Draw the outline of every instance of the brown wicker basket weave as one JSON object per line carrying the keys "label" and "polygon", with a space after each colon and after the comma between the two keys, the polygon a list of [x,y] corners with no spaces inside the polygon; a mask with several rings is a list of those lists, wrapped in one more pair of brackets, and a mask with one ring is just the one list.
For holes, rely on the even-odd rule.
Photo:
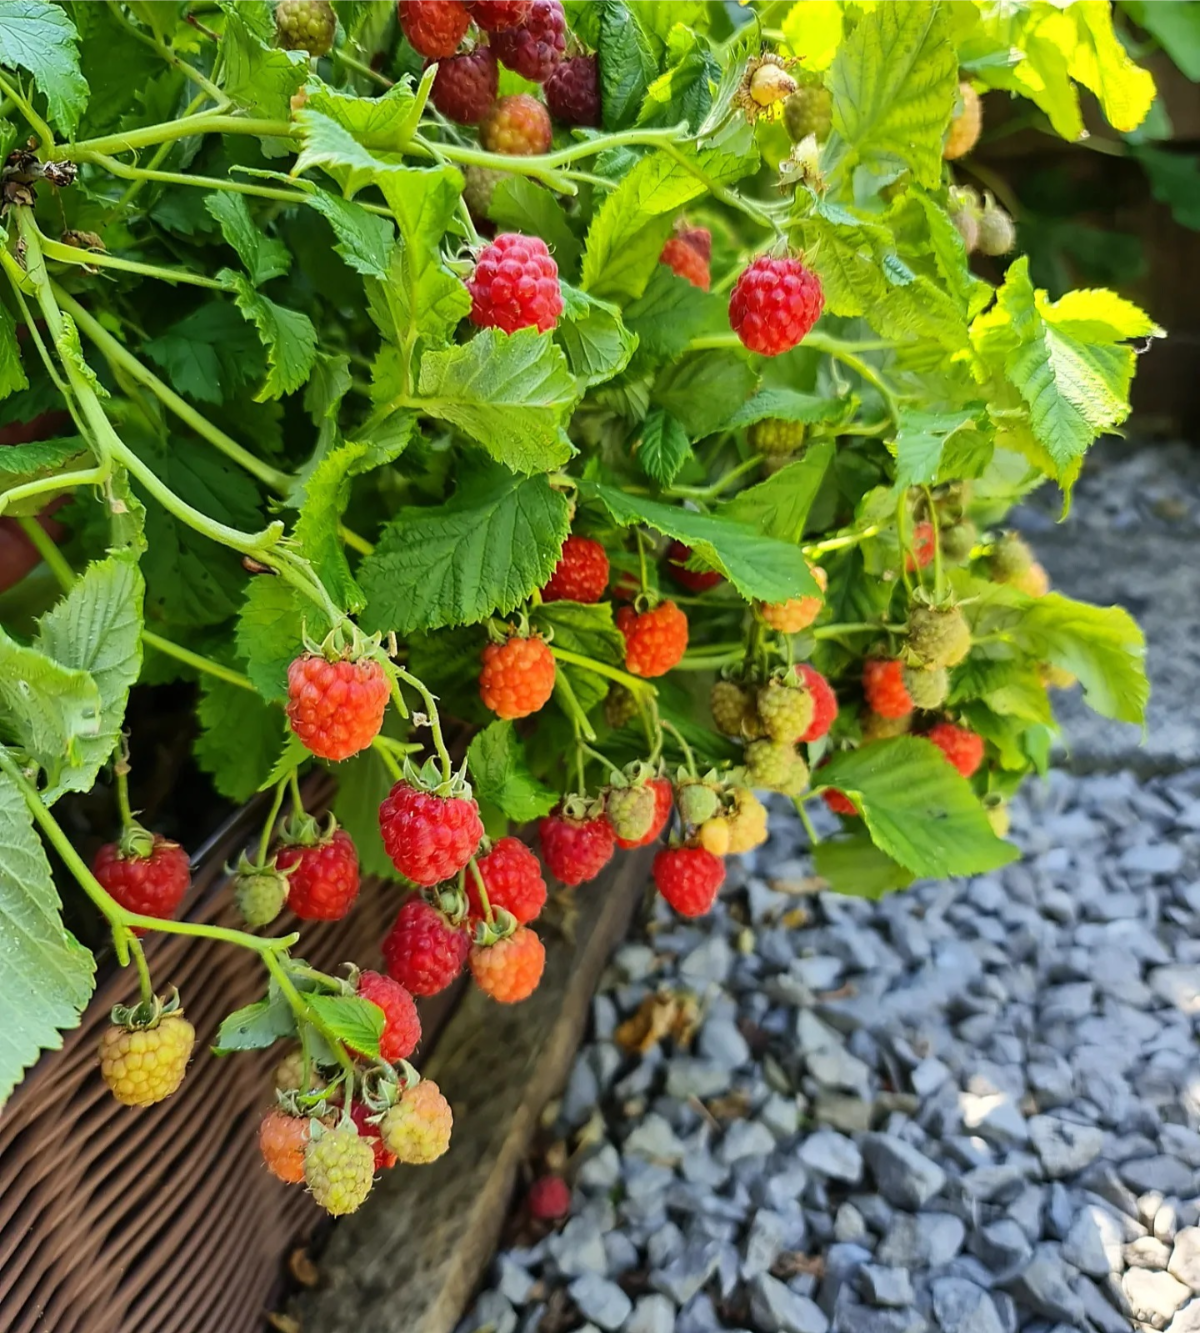
{"label": "brown wicker basket weave", "polygon": [[[256,1149],[257,1120],[271,1099],[270,1075],[280,1048],[215,1059],[207,1049],[223,1016],[264,993],[265,971],[249,952],[206,940],[160,935],[146,938],[146,951],[157,988],[177,984],[197,1033],[197,1052],[181,1091],[161,1105],[139,1111],[120,1106],[98,1077],[95,1049],[112,1004],[133,999],[137,979],[112,967],[102,968],[98,988],[80,1029],[67,1035],[63,1051],[45,1055],[0,1116],[0,1327],[7,1333],[245,1333],[260,1329],[280,1282],[283,1260],[323,1217],[300,1187],[285,1187],[266,1172]],[[303,949],[313,964],[329,970],[345,960],[377,966],[380,942],[398,907],[398,888],[367,880],[354,911],[342,923],[305,924]],[[187,915],[192,920],[237,925],[222,867],[245,842],[262,809],[235,816],[203,850]],[[450,1003],[423,1009],[425,1054]],[[293,925],[281,919],[280,934]]]}

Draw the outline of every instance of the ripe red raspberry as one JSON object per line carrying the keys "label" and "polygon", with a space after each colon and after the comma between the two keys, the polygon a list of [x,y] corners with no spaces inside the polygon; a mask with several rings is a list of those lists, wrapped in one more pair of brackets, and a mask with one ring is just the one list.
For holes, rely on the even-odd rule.
{"label": "ripe red raspberry", "polygon": [[378,1122],[373,1121],[373,1113],[364,1103],[354,1102],[351,1107],[350,1115],[361,1139],[369,1143],[373,1150],[375,1171],[389,1169],[395,1166],[398,1160],[395,1154],[383,1143]]}
{"label": "ripe red raspberry", "polygon": [[491,40],[497,56],[502,63],[531,82],[544,83],[558,63],[564,58],[566,47],[566,20],[561,0],[533,0],[529,15],[523,25],[496,34]]}
{"label": "ripe red raspberry", "polygon": [[560,61],[553,69],[544,83],[544,92],[549,112],[555,120],[568,125],[598,127],[601,122],[601,99],[597,60],[594,55],[580,55]]}
{"label": "ripe red raspberry", "polygon": [[569,1185],[560,1175],[546,1175],[534,1181],[530,1186],[527,1197],[527,1204],[530,1215],[535,1219],[541,1221],[558,1221],[569,1213],[571,1205],[571,1191]]}
{"label": "ripe red raspberry", "polygon": [[507,30],[525,22],[531,9],[532,0],[467,0],[467,6],[473,19],[482,29],[493,33]]}
{"label": "ripe red raspberry", "polygon": [[589,604],[598,602],[607,588],[610,569],[608,557],[601,543],[581,536],[571,535],[564,542],[558,562],[550,579],[541,592],[543,602],[566,600]]}
{"label": "ripe red raspberry", "polygon": [[578,818],[566,815],[559,806],[554,812],[539,821],[539,836],[543,859],[550,872],[565,885],[573,886],[594,879],[613,856],[615,836],[609,821],[603,816]]}
{"label": "ripe red raspberry", "polygon": [[475,125],[482,121],[491,109],[496,99],[498,83],[498,66],[489,47],[481,45],[473,51],[443,60],[439,63],[430,94],[431,100],[438,111],[455,122],[466,125]]}
{"label": "ripe red raspberry", "polygon": [[539,711],[553,694],[555,679],[555,661],[546,641],[535,635],[526,638],[515,634],[503,643],[489,643],[484,647],[479,685],[482,702],[501,719],[509,720],[523,718]]}
{"label": "ripe red raspberry", "polygon": [[681,237],[675,235],[666,242],[659,257],[659,262],[666,264],[674,273],[701,290],[706,291],[710,290],[711,280],[709,260],[694,247]]}
{"label": "ripe red raspberry", "polygon": [[421,1024],[413,997],[405,987],[391,977],[368,969],[360,974],[356,988],[358,996],[378,1006],[384,1013],[384,1025],[379,1044],[381,1058],[388,1063],[409,1059],[421,1039]]}
{"label": "ripe red raspberry", "polygon": [[802,676],[813,701],[813,715],[808,727],[796,738],[798,743],[812,743],[827,735],[838,713],[838,705],[835,693],[826,678],[808,663],[795,666],[796,672]]}
{"label": "ripe red raspberry", "polygon": [[722,859],[701,847],[675,847],[661,849],[655,856],[652,872],[656,886],[673,909],[681,915],[691,917],[702,915],[712,908],[725,877],[725,868]]}
{"label": "ripe red raspberry", "polygon": [[[92,872],[101,885],[119,905],[131,912],[162,919],[172,918],[191,884],[189,857],[178,843],[155,834],[150,839],[148,855],[123,854],[120,843],[108,843],[100,847],[93,861]],[[135,841],[140,842],[146,835],[139,834]]]}
{"label": "ripe red raspberry", "polygon": [[687,569],[686,565],[692,554],[691,548],[678,541],[673,541],[668,549],[666,559],[668,571],[673,579],[682,586],[694,592],[699,593],[707,590],[722,582],[722,575],[715,571]]}
{"label": "ripe red raspberry", "polygon": [[419,897],[412,897],[404,903],[382,945],[383,958],[388,975],[414,995],[433,995],[446,988],[461,972],[470,947],[470,942],[465,932],[450,925],[436,909]]}
{"label": "ripe red raspberry", "polygon": [[307,1116],[292,1115],[277,1107],[268,1112],[260,1123],[258,1137],[259,1148],[265,1164],[272,1174],[285,1183],[298,1184],[304,1181],[304,1155],[310,1136],[311,1119]]}
{"label": "ripe red raspberry", "polygon": [[671,601],[664,601],[652,609],[637,615],[632,607],[624,606],[616,613],[616,624],[626,639],[626,667],[631,673],[645,677],[659,677],[677,665],[686,651],[688,640],[688,624],[685,614]]}
{"label": "ripe red raspberry", "polygon": [[924,520],[914,525],[911,536],[911,547],[905,554],[905,564],[908,572],[926,568],[933,559],[935,553],[936,539],[932,522]]}
{"label": "ripe red raspberry", "polygon": [[435,1082],[429,1079],[424,1080],[406,1089],[395,1104],[384,1114],[380,1122],[380,1130],[386,1147],[403,1163],[413,1165],[430,1163],[443,1155],[449,1147],[453,1120],[451,1108]]}
{"label": "ripe red raspberry", "polygon": [[399,20],[405,36],[415,51],[430,59],[439,60],[454,54],[469,26],[470,18],[465,7],[457,0],[399,0],[398,7]]}
{"label": "ripe red raspberry", "polygon": [[834,788],[828,788],[821,793],[823,799],[830,810],[837,814],[845,816],[857,816],[859,812],[857,808],[850,799],[842,792]]}
{"label": "ripe red raspberry", "polygon": [[545,964],[545,949],[536,933],[525,926],[520,926],[513,934],[489,945],[472,945],[469,956],[469,966],[476,984],[487,994],[500,1003],[517,1003],[529,997],[538,986]]}
{"label": "ripe red raspberry", "polygon": [[474,273],[466,285],[472,297],[470,320],[479,327],[497,327],[510,334],[521,328],[534,327],[544,333],[554,328],[563,307],[557,267],[543,239],[504,232],[480,252]]}
{"label": "ripe red raspberry", "polygon": [[476,802],[468,797],[444,797],[401,782],[396,783],[380,805],[379,816],[384,847],[399,872],[415,884],[429,886],[456,876],[474,854],[483,835],[483,827]]}
{"label": "ripe red raspberry", "polygon": [[389,683],[382,667],[374,658],[329,660],[319,654],[308,653],[292,661],[288,670],[288,701],[286,712],[293,732],[315,756],[336,761],[344,760],[368,747],[378,734],[389,697]]}
{"label": "ripe red raspberry", "polygon": [[900,661],[892,659],[869,659],[864,663],[863,686],[867,704],[873,712],[886,719],[899,719],[913,712],[913,701],[904,683],[904,668]]}
{"label": "ripe red raspberry", "polygon": [[339,920],[346,916],[358,895],[360,885],[359,864],[355,845],[345,829],[337,828],[315,843],[286,842],[275,853],[276,867],[288,874],[288,907],[303,920]]}
{"label": "ripe red raspberry", "polygon": [[819,279],[797,259],[761,256],[750,263],[738,278],[730,297],[729,312],[731,326],[748,350],[768,356],[778,355],[796,346],[815,325],[823,310],[823,295]]}
{"label": "ripe red raspberry", "polygon": [[653,791],[654,803],[651,821],[645,832],[638,838],[623,838],[615,832],[616,845],[625,850],[629,850],[648,845],[659,837],[670,818],[674,801],[673,789],[670,781],[664,777],[649,779],[645,786]]}
{"label": "ripe red raspberry", "polygon": [[706,261],[711,259],[712,247],[712,235],[708,228],[700,227],[686,227],[677,223],[677,237],[696,250]]}
{"label": "ripe red raspberry", "polygon": [[551,146],[552,130],[549,114],[545,106],[529,94],[512,94],[500,98],[480,125],[479,133],[481,145],[488,151],[505,155],[534,155],[546,153]]}
{"label": "ripe red raspberry", "polygon": [[985,743],[983,738],[969,729],[943,721],[934,725],[926,734],[926,738],[939,748],[964,777],[969,778],[978,770],[984,759]]}
{"label": "ripe red raspberry", "polygon": [[[494,844],[491,851],[476,862],[492,910],[504,909],[521,925],[527,924],[536,919],[545,904],[547,892],[537,857],[527,845],[515,837],[503,837]],[[468,872],[465,880],[470,914],[474,919],[483,919],[484,912],[474,875]]]}

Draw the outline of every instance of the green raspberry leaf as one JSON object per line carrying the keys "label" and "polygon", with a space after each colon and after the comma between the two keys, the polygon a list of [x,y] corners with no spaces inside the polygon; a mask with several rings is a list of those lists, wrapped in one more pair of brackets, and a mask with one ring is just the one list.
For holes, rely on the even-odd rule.
{"label": "green raspberry leaf", "polygon": [[361,874],[395,882],[400,877],[382,844],[378,815],[379,806],[392,787],[394,780],[377,750],[369,749],[337,765],[337,789],[333,806],[334,815],[353,840],[358,852]]}
{"label": "green raspberry leaf", "polygon": [[61,1032],[77,1027],[94,987],[95,960],[63,925],[60,902],[41,841],[32,825],[30,811],[20,790],[6,774],[0,772],[0,930],[5,942],[0,961],[0,1108],[42,1050],[61,1050]]}
{"label": "green raspberry leaf", "polygon": [[873,843],[862,831],[824,840],[813,847],[813,858],[818,875],[827,882],[831,891],[845,895],[878,900],[890,893],[906,888],[913,882],[914,875]]}
{"label": "green raspberry leaf", "polygon": [[[85,465],[90,461],[90,451],[80,435],[61,438],[7,446],[0,449],[0,493],[29,482],[42,480]],[[10,516],[34,516],[46,508],[50,493],[42,492],[25,500],[8,501],[3,512]]]}
{"label": "green raspberry leaf", "polygon": [[553,489],[545,476],[522,477],[490,464],[467,473],[452,499],[440,506],[401,509],[384,529],[373,553],[363,561],[358,577],[368,599],[361,621],[369,628],[401,633],[476,623],[495,613],[507,614],[548,581],[569,528],[569,503],[562,493]]}
{"label": "green raspberry leaf", "polygon": [[761,390],[739,408],[724,424],[726,429],[736,429],[769,419],[777,419],[808,424],[839,424],[852,416],[858,405],[854,397],[828,398],[784,388],[766,387]]}
{"label": "green raspberry leaf", "polygon": [[[291,113],[290,100],[305,83],[309,65],[307,53],[274,47],[271,28],[255,23],[254,6],[226,2],[222,7],[226,20],[220,48],[224,57],[223,90],[236,105],[262,119],[287,121]],[[269,138],[262,141],[267,155],[277,157],[294,150],[290,140]]]}
{"label": "green raspberry leaf", "polygon": [[31,75],[46,98],[51,119],[70,136],[74,134],[89,96],[88,84],[80,71],[77,30],[64,8],[47,0],[8,0],[0,9],[0,63],[10,68],[24,69]]}
{"label": "green raspberry leaf", "polygon": [[562,351],[549,338],[529,327],[510,335],[496,329],[482,329],[468,344],[426,353],[421,362],[419,410],[453,424],[496,459],[515,471],[530,473],[558,468],[575,453],[563,428],[580,392]]}
{"label": "green raspberry leaf", "polygon": [[207,674],[201,681],[197,717],[201,730],[192,750],[197,764],[212,777],[214,787],[224,797],[239,804],[249,800],[259,789],[275,764],[284,740],[284,719],[279,709],[266,701],[257,693]]}
{"label": "green raspberry leaf", "polygon": [[935,745],[924,739],[904,736],[879,742],[837,755],[814,776],[818,786],[838,789],[856,802],[876,847],[915,876],[935,878],[982,873],[999,868],[1020,857],[1017,847],[996,837],[973,790]]}
{"label": "green raspberry leaf", "polygon": [[367,467],[371,448],[364,442],[343,443],[327,453],[310,475],[305,484],[303,501],[293,535],[299,549],[312,563],[324,585],[341,609],[354,613],[363,607],[366,598],[352,576],[339,534],[339,523],[349,501],[352,478]]}
{"label": "green raspberry leaf", "polygon": [[676,417],[694,442],[712,434],[728,421],[745,402],[756,383],[756,372],[740,354],[730,351],[710,350],[690,353],[661,370],[652,390],[652,401]]}
{"label": "green raspberry leaf", "polygon": [[389,262],[394,240],[394,229],[387,219],[369,212],[357,203],[322,190],[316,190],[309,196],[308,203],[328,221],[337,239],[334,248],[347,265],[363,275],[383,279],[387,277]]}
{"label": "green raspberry leaf", "polygon": [[232,399],[239,390],[266,373],[266,357],[257,334],[229,303],[214,300],[201,305],[142,347],[146,355],[163,370],[175,391],[203,402],[218,403]]}
{"label": "green raspberry leaf", "polygon": [[605,130],[617,130],[632,124],[644,102],[649,84],[657,72],[655,57],[638,18],[638,6],[627,5],[623,0],[601,0],[599,23],[599,70],[601,89],[602,124]]}
{"label": "green raspberry leaf", "polygon": [[205,207],[218,223],[225,241],[237,252],[254,286],[260,286],[271,279],[285,274],[291,266],[291,256],[286,246],[280,241],[266,237],[253,218],[244,195],[221,191],[216,191],[205,196]]}
{"label": "green raspberry leaf", "polygon": [[626,494],[613,487],[585,480],[580,486],[582,496],[602,503],[616,523],[626,526],[644,524],[691,547],[693,551],[726,576],[745,597],[780,603],[794,597],[821,594],[797,546],[757,534],[753,529],[728,517],[700,514],[641,497]]}
{"label": "green raspberry leaf", "polygon": [[626,368],[637,346],[637,338],[624,327],[619,308],[562,283],[561,287],[564,309],[554,332],[555,339],[565,352],[572,373],[586,385],[595,385],[610,379]]}
{"label": "green raspberry leaf", "polygon": [[20,350],[16,335],[16,322],[6,307],[0,307],[0,400],[13,393],[28,388],[29,383],[21,362]]}
{"label": "green raspberry leaf", "polygon": [[740,493],[722,508],[722,514],[764,535],[792,544],[799,542],[803,536],[809,513],[834,458],[834,442],[827,439],[808,446],[802,458],[788,463],[772,476]]}
{"label": "green raspberry leaf", "polygon": [[525,177],[512,175],[504,177],[496,183],[487,212],[499,230],[540,236],[551,250],[561,274],[571,275],[577,272],[583,247],[571,227],[563,206],[547,188]]}
{"label": "green raspberry leaf", "polygon": [[939,478],[943,457],[951,438],[973,427],[983,408],[981,403],[973,410],[950,412],[932,412],[907,407],[901,408],[896,439],[891,447],[896,457],[896,485],[903,488],[936,482]]}
{"label": "green raspberry leaf", "polygon": [[641,295],[624,307],[625,325],[639,340],[637,365],[647,362],[657,364],[677,357],[693,338],[719,331],[728,325],[726,305],[720,298],[699,289],[673,272],[667,265],[658,263],[656,250],[653,269]]}
{"label": "green raspberry leaf", "polygon": [[236,635],[237,650],[246,662],[246,673],[260,695],[266,700],[283,701],[287,696],[287,669],[293,659],[304,651],[304,635],[319,641],[330,628],[317,607],[289,584],[278,578],[260,576],[251,581],[239,614]]}
{"label": "green raspberry leaf", "polygon": [[268,375],[255,401],[279,398],[293,392],[304,384],[312,370],[316,354],[317,337],[315,329],[307,315],[278,305],[257,291],[245,277],[223,269],[220,275],[229,279],[233,285],[235,303],[246,319],[254,324],[267,353]]}
{"label": "green raspberry leaf", "polygon": [[558,794],[533,776],[511,722],[497,720],[475,735],[468,750],[468,764],[475,796],[497,807],[511,821],[520,825],[547,814],[558,801]]}
{"label": "green raspberry leaf", "polygon": [[266,1049],[280,1039],[293,1036],[296,1031],[295,1013],[287,999],[273,988],[270,996],[233,1011],[223,1020],[215,1036],[211,1050],[214,1055],[221,1056],[241,1051]]}
{"label": "green raspberry leaf", "polygon": [[379,1042],[383,1032],[385,1016],[379,1006],[358,996],[334,995],[311,992],[306,995],[306,1001],[332,1036],[358,1052],[370,1058],[379,1058]]}
{"label": "green raspberry leaf", "polygon": [[661,487],[670,486],[693,453],[685,427],[673,416],[662,408],[654,408],[644,421],[640,441],[635,448],[635,456],[644,473]]}

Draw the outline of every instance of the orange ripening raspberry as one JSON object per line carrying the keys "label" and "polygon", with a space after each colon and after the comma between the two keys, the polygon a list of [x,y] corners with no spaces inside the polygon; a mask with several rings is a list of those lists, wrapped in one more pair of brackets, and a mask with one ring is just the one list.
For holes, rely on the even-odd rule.
{"label": "orange ripening raspberry", "polygon": [[905,563],[908,573],[927,567],[935,556],[936,538],[932,523],[928,521],[921,521],[914,526],[911,537],[911,549],[905,553]]}
{"label": "orange ripening raspberry", "polygon": [[[771,628],[782,633],[797,633],[811,626],[818,616],[824,603],[821,595],[809,595],[789,599],[781,603],[759,603],[758,610],[762,620]],[[823,594],[827,586],[828,576],[823,568],[810,564],[809,570]]]}
{"label": "orange ripening raspberry", "polygon": [[686,651],[688,639],[688,624],[685,614],[671,601],[664,601],[652,609],[637,615],[631,607],[624,606],[617,612],[616,622],[626,641],[626,667],[633,674],[644,677],[656,677],[665,674],[678,664]]}
{"label": "orange ripening raspberry", "polygon": [[291,1184],[303,1183],[304,1178],[304,1154],[309,1141],[311,1120],[306,1116],[291,1115],[277,1108],[268,1112],[260,1123],[258,1139],[260,1151],[267,1168],[281,1181]]}
{"label": "orange ripening raspberry", "polygon": [[681,237],[676,236],[670,238],[665,244],[658,261],[668,266],[674,273],[702,291],[709,291],[711,283],[710,266],[707,258]]}
{"label": "orange ripening raspberry", "polygon": [[897,659],[869,659],[864,663],[863,678],[864,693],[870,710],[884,718],[896,720],[913,712],[914,703],[905,685],[903,664]]}
{"label": "orange ripening raspberry", "polygon": [[500,1003],[517,1003],[529,997],[538,986],[545,964],[545,950],[536,932],[522,925],[511,935],[491,945],[472,945],[468,961],[475,982],[484,992]]}
{"label": "orange ripening raspberry", "polygon": [[390,692],[388,681],[381,665],[374,658],[328,660],[319,654],[308,653],[294,660],[288,668],[288,702],[286,711],[293,732],[315,756],[336,761],[344,760],[368,747],[379,733]]}
{"label": "orange ripening raspberry", "polygon": [[984,759],[985,745],[983,738],[969,729],[943,721],[934,725],[926,734],[926,738],[939,748],[964,777],[970,778],[979,768]]}
{"label": "orange ripening raspberry", "polygon": [[555,662],[549,647],[543,639],[537,636],[524,637],[514,635],[501,644],[490,643],[483,649],[479,686],[482,702],[501,719],[509,720],[523,718],[540,710],[553,694],[555,680]]}

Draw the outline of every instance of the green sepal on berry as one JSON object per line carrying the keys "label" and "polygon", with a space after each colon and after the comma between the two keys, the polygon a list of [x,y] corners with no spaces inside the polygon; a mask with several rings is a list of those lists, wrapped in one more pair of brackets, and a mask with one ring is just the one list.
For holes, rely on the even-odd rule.
{"label": "green sepal on berry", "polygon": [[275,919],[283,909],[288,897],[288,872],[278,868],[274,856],[262,862],[252,861],[244,851],[232,872],[234,901],[244,921],[251,927],[265,926]]}

